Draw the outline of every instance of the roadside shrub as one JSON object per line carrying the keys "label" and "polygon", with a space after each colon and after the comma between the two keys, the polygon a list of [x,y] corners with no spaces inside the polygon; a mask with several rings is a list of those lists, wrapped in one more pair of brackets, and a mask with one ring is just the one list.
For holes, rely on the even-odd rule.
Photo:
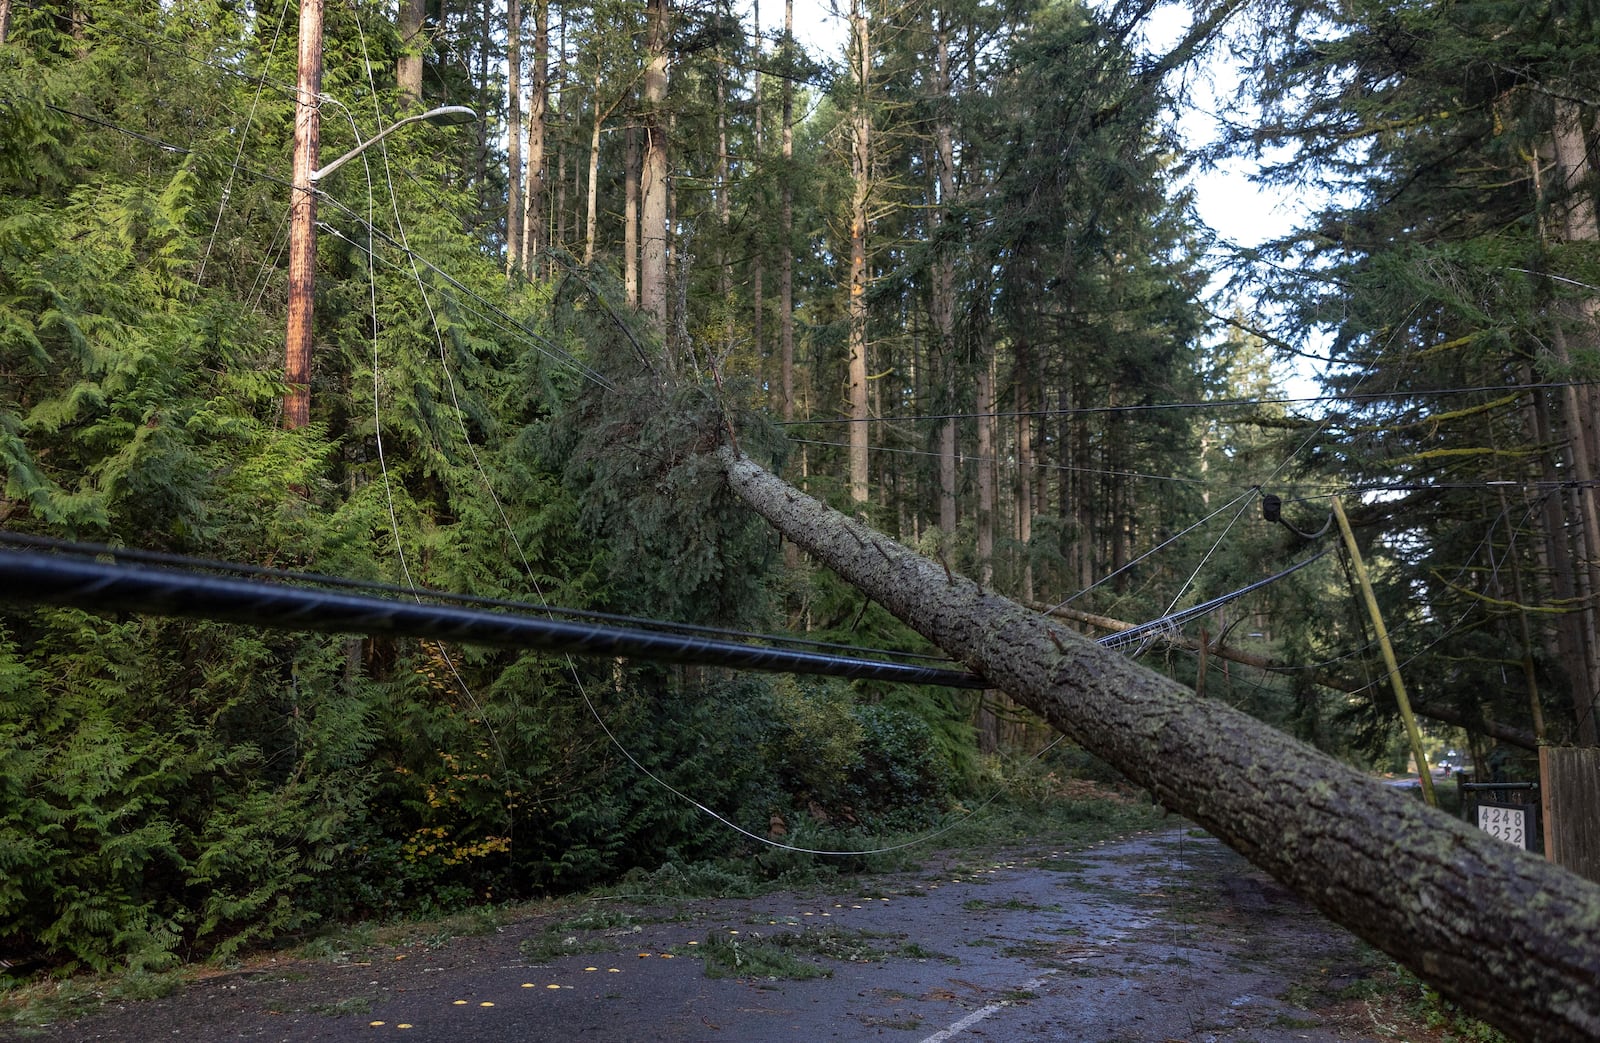
{"label": "roadside shrub", "polygon": [[946,808],[954,778],[947,761],[940,757],[933,729],[917,715],[888,706],[858,706],[854,712],[863,732],[857,760],[852,767],[846,793],[859,819],[873,830],[919,829],[934,823]]}

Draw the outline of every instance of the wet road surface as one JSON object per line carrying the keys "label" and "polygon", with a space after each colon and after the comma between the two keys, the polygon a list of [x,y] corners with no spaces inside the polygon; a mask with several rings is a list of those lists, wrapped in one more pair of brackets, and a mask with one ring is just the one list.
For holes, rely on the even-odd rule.
{"label": "wet road surface", "polygon": [[[609,900],[592,904],[598,914],[554,945],[573,954],[531,959],[522,944],[551,926],[533,921],[505,926],[488,936],[369,952],[345,963],[289,963],[192,985],[165,999],[117,1005],[81,1022],[46,1027],[37,1040],[394,1040],[403,1043],[576,1040],[610,1043],[722,1040],[760,1041],[893,1040],[917,1043],[1065,1040],[1225,1043],[1363,1039],[1295,1001],[1318,1007],[1363,973],[1360,946],[1213,839],[1184,826],[1070,853],[1040,849],[843,882],[843,890],[790,892],[746,900],[695,900],[652,907]],[[742,963],[784,934],[806,935],[789,953],[832,974],[807,980],[759,975],[708,978],[702,955],[711,948]]]}

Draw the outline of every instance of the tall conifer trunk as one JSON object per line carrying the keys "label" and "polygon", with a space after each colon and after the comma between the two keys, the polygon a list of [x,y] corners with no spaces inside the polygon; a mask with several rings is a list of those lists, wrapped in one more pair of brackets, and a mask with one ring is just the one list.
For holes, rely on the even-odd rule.
{"label": "tall conifer trunk", "polygon": [[938,515],[941,532],[952,535],[957,527],[957,402],[955,396],[957,377],[955,342],[955,266],[953,244],[945,241],[945,228],[954,199],[954,155],[949,64],[949,16],[941,10],[935,42],[935,67],[934,98],[937,113],[934,137],[937,199],[929,217],[935,248],[931,301],[939,390],[934,401],[947,418],[939,422],[938,455],[939,485]]}
{"label": "tall conifer trunk", "polygon": [[1012,378],[1016,416],[1016,449],[1017,471],[1015,487],[1015,536],[1018,546],[1019,564],[1017,586],[1020,598],[1027,603],[1033,600],[1033,573],[1029,548],[1033,510],[1033,478],[1034,464],[1032,402],[1030,385],[1031,355],[1026,340],[1018,340]]}
{"label": "tall conifer trunk", "polygon": [[732,222],[731,218],[730,163],[727,105],[728,78],[724,72],[725,63],[719,47],[714,67],[716,116],[718,144],[716,171],[716,202],[719,230],[717,253],[720,323],[722,330],[721,352],[724,358],[731,354],[734,341],[734,321],[731,261],[728,253]]}
{"label": "tall conifer trunk", "polygon": [[[762,362],[764,372],[770,376],[771,357],[765,353],[764,326],[764,283],[766,252],[769,240],[768,236],[758,233],[755,239],[752,261],[752,337],[755,354]],[[763,82],[761,67],[765,54],[760,33],[760,0],[753,0],[753,29],[756,57],[753,75],[753,139],[756,164],[763,170],[766,162],[762,96]]]}
{"label": "tall conifer trunk", "polygon": [[589,152],[586,197],[584,250],[581,262],[586,266],[593,263],[597,234],[598,180],[601,138],[605,113],[601,106],[602,70],[597,63],[593,89],[594,111]]}
{"label": "tall conifer trunk", "polygon": [[420,101],[422,94],[423,57],[421,51],[423,46],[422,31],[425,15],[425,0],[399,0],[399,12],[398,25],[402,55],[397,59],[396,70],[397,85],[402,98],[414,104]]}
{"label": "tall conifer trunk", "polygon": [[991,356],[979,360],[976,374],[977,480],[976,556],[978,568],[978,581],[985,588],[992,587],[995,516],[995,449],[994,362]]}
{"label": "tall conifer trunk", "polygon": [[868,99],[870,76],[870,45],[864,0],[852,0],[850,51],[854,90],[849,118],[850,142],[850,166],[852,185],[849,221],[848,349],[849,459],[849,491],[852,502],[863,507],[869,498],[869,450],[870,446],[868,382],[867,233],[871,165],[870,118]]}
{"label": "tall conifer trunk", "polygon": [[[1578,373],[1571,373],[1563,390],[1567,455],[1576,482],[1570,491],[1579,521],[1574,534],[1575,556],[1583,567],[1577,575],[1583,638],[1580,658],[1567,663],[1579,739],[1584,745],[1600,745],[1600,644],[1594,600],[1600,596],[1600,492],[1595,485],[1600,472],[1600,421],[1595,412],[1600,403],[1592,386],[1577,383]],[[1565,244],[1594,244],[1600,237],[1594,191],[1594,171],[1589,159],[1590,121],[1584,107],[1574,100],[1556,99],[1551,140],[1555,181],[1552,194],[1552,226],[1546,232]],[[1600,348],[1600,296],[1586,294],[1557,308],[1549,340],[1562,367],[1572,370],[1577,353],[1590,354]]]}
{"label": "tall conifer trunk", "polygon": [[646,0],[647,17],[646,56],[643,91],[644,148],[641,177],[641,226],[640,303],[658,334],[665,336],[668,317],[668,212],[667,125],[665,109],[667,91],[670,0]]}
{"label": "tall conifer trunk", "polygon": [[523,197],[521,102],[522,68],[521,63],[521,32],[522,14],[520,0],[507,0],[507,30],[508,172],[507,182],[508,198],[506,228],[506,266],[508,276],[522,264],[521,238],[525,219]]}
{"label": "tall conifer trunk", "polygon": [[524,227],[521,242],[521,264],[530,277],[539,277],[538,267],[542,262],[541,254],[547,233],[547,210],[546,145],[548,110],[548,65],[549,59],[548,0],[533,0],[534,34],[534,57],[529,98]]}
{"label": "tall conifer trunk", "polygon": [[639,306],[639,210],[641,153],[640,155],[638,127],[630,123],[625,132],[624,161],[624,226],[623,269],[625,302],[631,307]]}
{"label": "tall conifer trunk", "polygon": [[792,70],[794,58],[793,0],[785,0],[785,23],[783,45],[785,76],[782,84],[780,196],[779,297],[778,307],[781,397],[781,415],[785,422],[793,422],[795,409],[793,288],[794,246],[792,239],[793,219],[793,81]]}

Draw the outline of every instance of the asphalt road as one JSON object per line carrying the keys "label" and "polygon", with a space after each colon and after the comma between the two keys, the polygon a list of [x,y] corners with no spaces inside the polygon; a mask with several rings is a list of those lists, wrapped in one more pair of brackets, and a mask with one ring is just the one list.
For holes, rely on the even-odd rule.
{"label": "asphalt road", "polygon": [[[605,1042],[731,1040],[752,1041],[893,1040],[917,1043],[1059,1040],[1263,1043],[1362,1039],[1333,1006],[1338,992],[1365,972],[1360,946],[1214,840],[1184,827],[1071,853],[1043,849],[940,865],[909,874],[853,880],[847,890],[794,892],[736,901],[697,901],[651,906],[598,902],[556,944],[571,955],[531,960],[522,943],[549,935],[550,921],[505,925],[489,935],[371,951],[340,962],[282,962],[195,984],[163,999],[116,1005],[82,1021],[39,1028],[29,1038],[43,1041],[140,1040],[400,1041],[413,1043],[585,1040]],[[805,980],[750,972],[742,961],[771,951],[775,936],[803,934],[792,954],[828,975]],[[720,941],[719,952],[742,954],[738,977],[708,978],[703,954]]]}

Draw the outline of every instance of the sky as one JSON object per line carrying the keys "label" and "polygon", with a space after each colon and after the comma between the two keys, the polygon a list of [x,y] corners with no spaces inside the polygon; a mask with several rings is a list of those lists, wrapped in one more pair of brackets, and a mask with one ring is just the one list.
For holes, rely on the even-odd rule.
{"label": "sky", "polygon": [[[1250,177],[1254,164],[1246,159],[1233,159],[1190,175],[1197,215],[1223,246],[1251,247],[1289,232],[1310,212],[1312,201],[1304,193],[1291,188],[1268,188],[1255,184]],[[1226,47],[1216,45],[1200,67],[1187,71],[1191,91],[1188,105],[1178,114],[1178,126],[1188,147],[1198,149],[1216,141],[1220,130],[1216,114],[1239,95],[1240,73]],[[847,35],[848,0],[829,0],[794,0],[795,35],[810,52],[821,58],[842,58]],[[1159,6],[1143,28],[1144,47],[1157,54],[1177,40],[1188,25],[1190,15],[1185,4],[1174,2]],[[1315,372],[1306,369],[1302,359],[1298,367],[1278,373],[1286,393],[1300,398],[1319,394]],[[783,0],[768,0],[761,8],[763,36],[782,26]]]}
{"label": "sky", "polygon": [[[1267,191],[1249,181],[1250,163],[1236,160],[1194,176],[1199,216],[1221,239],[1248,247],[1289,231],[1302,208],[1291,191]],[[1237,94],[1239,77],[1222,48],[1216,48],[1211,59],[1195,72],[1193,104],[1181,115],[1179,126],[1188,144],[1197,148],[1214,141],[1218,127],[1211,113]],[[795,0],[795,36],[813,53],[823,57],[841,57],[848,32],[845,13],[834,0]],[[1144,29],[1146,47],[1157,52],[1177,39],[1188,23],[1189,15],[1183,3],[1167,3],[1158,8]],[[763,34],[770,33],[781,26],[783,11],[781,0],[769,0],[762,6]]]}

